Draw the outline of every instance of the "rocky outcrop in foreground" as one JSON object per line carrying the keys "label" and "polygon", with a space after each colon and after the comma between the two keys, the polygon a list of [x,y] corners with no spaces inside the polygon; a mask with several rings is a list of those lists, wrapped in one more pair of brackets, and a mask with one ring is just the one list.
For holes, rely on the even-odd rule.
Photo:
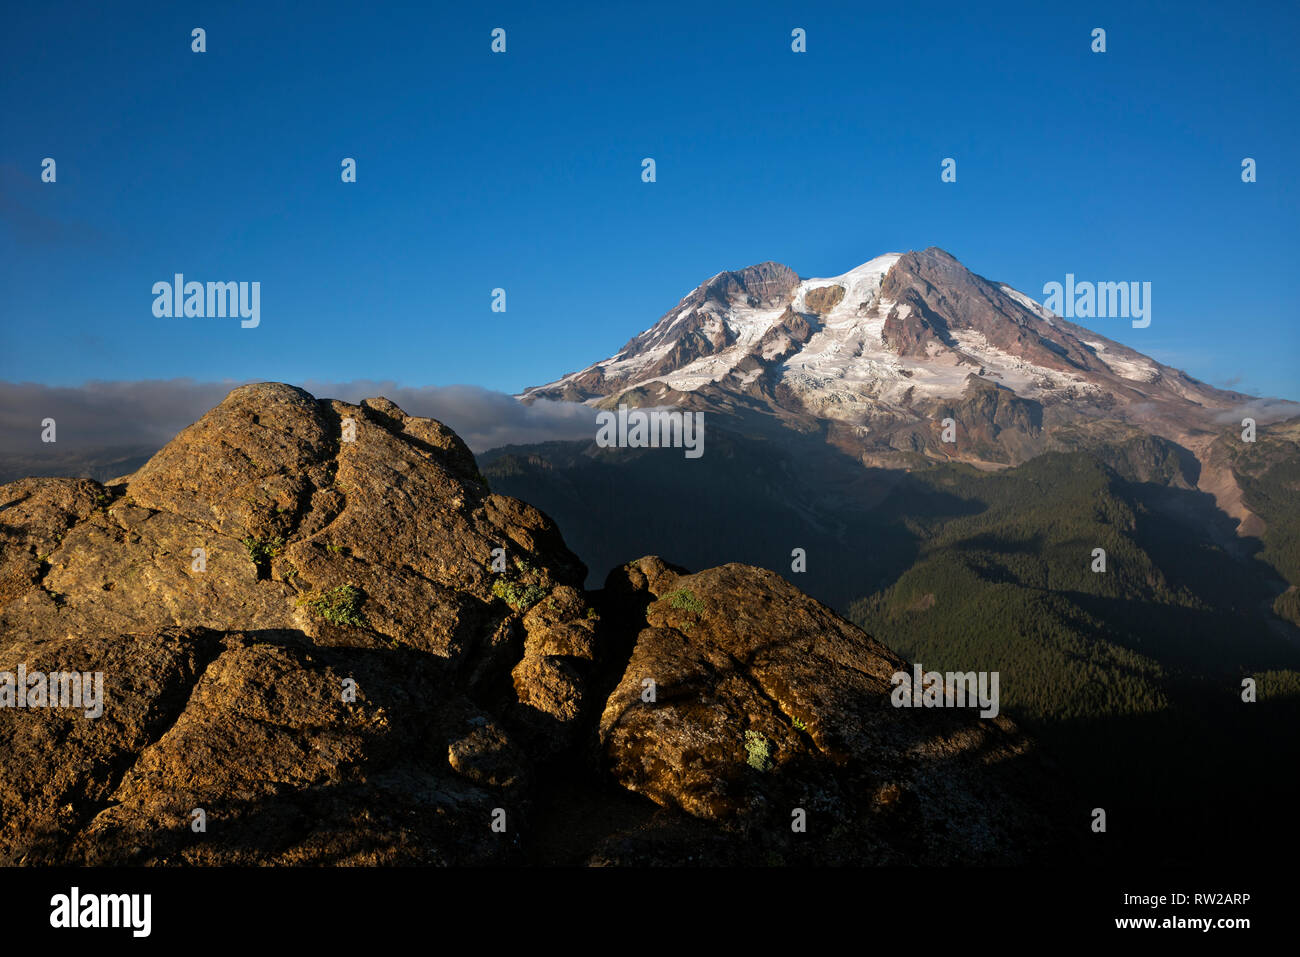
{"label": "rocky outcrop in foreground", "polygon": [[[1051,785],[1025,736],[1006,718],[982,720],[971,711],[893,708],[889,676],[908,667],[889,651],[771,572],[733,564],[692,575],[649,557],[614,570],[604,591],[583,593],[585,570],[548,517],[522,502],[491,493],[461,439],[436,421],[410,417],[384,398],[348,405],[280,384],[242,386],[129,477],[105,485],[82,479],[29,479],[0,486],[0,682],[0,862],[9,864],[964,863],[1013,862],[1056,851]],[[52,678],[77,672],[82,697]]]}

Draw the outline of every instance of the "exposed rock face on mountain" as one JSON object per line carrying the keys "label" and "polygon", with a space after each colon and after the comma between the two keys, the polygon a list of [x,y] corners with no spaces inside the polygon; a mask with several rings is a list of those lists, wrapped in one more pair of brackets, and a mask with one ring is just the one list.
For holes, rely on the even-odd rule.
{"label": "exposed rock face on mountain", "polygon": [[[278,864],[731,861],[831,859],[856,862],[1024,859],[1038,844],[1028,839],[1055,811],[1034,805],[1051,781],[1014,725],[957,710],[936,714],[888,706],[888,676],[902,664],[886,649],[770,573],[739,565],[689,575],[649,558],[625,567],[603,592],[583,592],[584,569],[546,515],[488,489],[464,443],[436,421],[410,417],[384,398],[349,406],[281,385],[242,386],[122,482],[30,478],[0,488],[0,784],[0,863]],[[37,697],[48,676],[73,672],[102,678],[101,715]],[[771,303],[791,281],[777,269],[730,277],[709,294]],[[612,792],[628,811],[598,825],[577,809]],[[557,768],[577,768],[562,786],[582,792],[575,801],[556,797]],[[791,831],[791,808],[807,810],[807,834]],[[659,685],[658,703],[640,701],[643,677]],[[19,667],[32,683],[16,701]]]}
{"label": "exposed rock face on mountain", "polygon": [[720,318],[736,311],[780,309],[799,282],[798,276],[786,266],[768,262],[737,271],[720,273],[701,285],[679,303],[673,323],[661,322],[628,342],[619,355],[637,360],[625,365],[616,362],[604,363],[564,380],[556,396],[567,399],[577,399],[621,391],[641,381],[670,373],[736,345],[738,340],[736,328]]}

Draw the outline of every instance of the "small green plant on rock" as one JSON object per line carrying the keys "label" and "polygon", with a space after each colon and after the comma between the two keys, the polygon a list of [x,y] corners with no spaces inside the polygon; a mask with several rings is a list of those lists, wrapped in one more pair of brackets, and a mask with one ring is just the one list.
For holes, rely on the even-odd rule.
{"label": "small green plant on rock", "polygon": [[492,594],[501,599],[517,611],[524,611],[547,596],[549,590],[544,584],[524,582],[519,576],[535,577],[536,570],[532,564],[524,559],[515,558],[517,576],[506,572],[492,584]]}
{"label": "small green plant on rock", "polygon": [[671,607],[701,615],[705,610],[704,604],[688,589],[680,588],[666,596]]}
{"label": "small green plant on rock", "polygon": [[361,607],[365,599],[364,592],[349,583],[329,589],[317,595],[299,600],[298,605],[304,605],[313,613],[332,624],[340,626],[367,627],[367,623],[361,612]]}
{"label": "small green plant on rock", "polygon": [[765,772],[770,770],[773,765],[771,754],[771,742],[764,736],[756,731],[748,730],[745,734],[745,747],[747,755],[747,764],[758,771]]}
{"label": "small green plant on rock", "polygon": [[498,579],[492,586],[493,595],[505,601],[513,608],[520,611],[525,610],[543,598],[547,593],[547,589],[539,584],[526,585],[519,581],[507,579]]}
{"label": "small green plant on rock", "polygon": [[260,568],[268,564],[272,558],[279,554],[285,544],[284,539],[279,537],[267,539],[259,539],[252,536],[247,536],[242,541],[253,564]]}
{"label": "small green plant on rock", "polygon": [[807,732],[807,725],[803,720],[796,716],[792,720],[793,727],[797,730],[803,732]]}

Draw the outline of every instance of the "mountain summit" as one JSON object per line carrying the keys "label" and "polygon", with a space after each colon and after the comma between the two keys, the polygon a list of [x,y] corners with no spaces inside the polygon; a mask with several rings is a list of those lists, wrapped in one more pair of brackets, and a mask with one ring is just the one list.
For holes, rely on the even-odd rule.
{"label": "mountain summit", "polygon": [[[1194,445],[1198,436],[1214,432],[1214,416],[1245,404],[1249,396],[1216,389],[1099,334],[1061,318],[1015,288],[976,276],[946,251],[935,248],[881,255],[837,277],[801,279],[787,266],[771,262],[713,276],[612,357],[524,394],[525,401],[542,397],[604,405],[676,405],[732,411],[756,410],[790,419],[821,420],[841,439],[876,457],[895,451],[1013,464],[1053,446],[1046,434],[1066,424],[1111,437],[1136,429]],[[958,421],[956,448],[941,445],[939,421],[950,415]]]}

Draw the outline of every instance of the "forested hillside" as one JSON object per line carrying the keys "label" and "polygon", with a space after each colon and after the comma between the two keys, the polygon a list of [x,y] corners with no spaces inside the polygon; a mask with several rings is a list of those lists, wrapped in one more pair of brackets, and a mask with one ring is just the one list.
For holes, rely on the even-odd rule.
{"label": "forested hillside", "polygon": [[[659,553],[690,568],[732,559],[767,566],[833,606],[903,657],[935,670],[998,671],[1003,710],[1032,729],[1047,752],[1078,782],[1082,816],[1099,806],[1118,809],[1119,827],[1153,835],[1196,824],[1169,795],[1207,793],[1246,828],[1252,806],[1295,798],[1275,776],[1241,787],[1242,766],[1263,767],[1298,756],[1288,728],[1300,717],[1300,630],[1272,611],[1295,618],[1295,581],[1300,580],[1300,518],[1294,505],[1300,468],[1293,430],[1262,430],[1254,447],[1222,438],[1221,455],[1231,454],[1247,504],[1267,524],[1262,540],[1241,536],[1210,495],[1187,487],[1165,441],[1044,454],[1016,468],[985,472],[961,463],[919,465],[911,470],[864,468],[846,456],[817,454],[818,441],[764,442],[713,428],[707,456],[693,463],[664,451],[596,450],[582,442],[503,450],[484,458],[484,472],[495,489],[530,501],[561,520],[569,544],[589,557],[593,585],[604,577],[603,555]],[[1239,831],[1215,826],[1226,855]],[[1241,701],[1245,678],[1255,679],[1258,702]],[[807,571],[792,569],[791,551],[805,549]]]}
{"label": "forested hillside", "polygon": [[[1294,629],[1270,615],[1269,558],[1280,561],[1290,540],[1269,539],[1261,555],[1243,557],[1236,548],[1221,546],[1190,515],[1215,520],[1201,493],[1127,482],[1086,453],[1044,455],[1015,470],[989,475],[958,466],[934,469],[924,480],[981,506],[975,513],[913,526],[926,537],[917,561],[891,586],[852,604],[850,618],[926,669],[999,671],[1003,707],[1026,723],[1079,781],[1092,786],[1097,807],[1127,807],[1151,832],[1188,825],[1169,794],[1210,793],[1236,814],[1279,786],[1272,777],[1241,787],[1241,768],[1269,766],[1283,755],[1294,757],[1295,747],[1280,730],[1300,715],[1300,650]],[[1258,486],[1275,494],[1285,470],[1275,465]],[[1255,679],[1259,701],[1249,705],[1240,699],[1244,678]],[[1105,572],[1093,570],[1096,548],[1105,549]]]}

